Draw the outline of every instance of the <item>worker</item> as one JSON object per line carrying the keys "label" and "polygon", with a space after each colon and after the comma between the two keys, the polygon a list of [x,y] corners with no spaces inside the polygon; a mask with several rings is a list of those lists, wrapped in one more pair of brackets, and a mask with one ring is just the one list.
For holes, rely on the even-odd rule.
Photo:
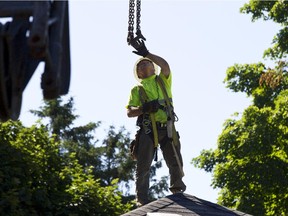
{"label": "worker", "polygon": [[[140,128],[137,133],[137,141],[133,153],[137,161],[136,164],[136,193],[137,205],[140,206],[144,205],[150,202],[148,198],[150,167],[157,151],[157,148],[158,142],[169,171],[170,177],[170,186],[169,188],[172,193],[182,193],[186,190],[186,186],[182,180],[183,176],[183,163],[180,148],[180,142],[175,147],[173,142],[168,136],[167,124],[168,118],[167,110],[168,108],[164,97],[164,93],[161,89],[156,79],[162,79],[165,86],[165,88],[170,100],[172,100],[171,85],[172,76],[169,65],[162,57],[153,54],[148,51],[143,40],[139,40],[131,45],[137,50],[133,51],[137,55],[143,56],[136,63],[134,67],[134,75],[140,84],[132,88],[127,107],[127,117],[137,117],[137,125]],[[147,99],[145,103],[139,92],[140,86],[145,92]],[[160,72],[158,76],[156,69],[160,66]],[[152,115],[154,118],[156,129],[153,126]],[[178,139],[179,141],[179,136],[177,132]]]}

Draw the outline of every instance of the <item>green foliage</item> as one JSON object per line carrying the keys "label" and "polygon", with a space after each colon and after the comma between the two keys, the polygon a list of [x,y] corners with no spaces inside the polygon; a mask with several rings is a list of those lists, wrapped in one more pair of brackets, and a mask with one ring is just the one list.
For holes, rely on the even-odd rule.
{"label": "green foliage", "polygon": [[252,20],[255,21],[255,20],[263,18],[266,22],[268,20],[273,20],[274,22],[283,24],[287,24],[287,12],[288,6],[287,2],[281,0],[275,1],[266,1],[254,0],[250,0],[249,3],[244,4],[244,6],[239,10],[243,13],[252,14]]}
{"label": "green foliage", "polygon": [[83,169],[83,166],[79,164],[74,154],[70,154],[67,158],[62,157],[60,151],[60,144],[55,141],[55,136],[50,136],[45,126],[40,124],[32,126],[28,128],[23,126],[20,122],[7,122],[0,124],[0,154],[1,158],[0,173],[0,209],[1,215],[26,215],[111,215],[119,215],[132,208],[131,204],[123,204],[121,194],[118,189],[116,180],[112,181],[110,186],[102,187],[98,181],[94,179],[90,169]]}
{"label": "green foliage", "polygon": [[101,178],[105,186],[106,185],[110,185],[113,180],[118,178],[124,184],[127,190],[130,190],[129,184],[129,180],[133,180],[133,176],[135,169],[135,162],[130,155],[130,150],[129,145],[131,141],[129,137],[130,135],[129,133],[125,133],[125,129],[123,126],[117,133],[114,126],[110,126],[107,135],[104,139],[102,145],[98,150],[100,151],[102,164],[101,165],[101,169],[98,174]]}
{"label": "green foliage", "polygon": [[287,69],[288,65],[288,62],[286,61],[280,61],[279,60],[278,65],[275,66],[275,69],[268,68],[265,72],[261,74],[259,81],[260,86],[266,85],[274,90],[281,85],[282,85],[283,88],[281,89],[284,89],[288,87],[288,77],[286,76],[284,76],[288,73]]}
{"label": "green foliage", "polygon": [[65,211],[69,212],[70,215],[100,215],[98,216],[107,215],[119,215],[132,208],[132,204],[122,204],[122,195],[118,189],[117,185],[118,181],[117,179],[114,179],[109,186],[102,187],[100,183],[100,179],[95,179],[92,173],[92,167],[83,172],[83,167],[78,163],[76,159],[75,154],[71,154],[70,157],[71,162],[69,164],[63,171],[60,176],[64,179],[68,177],[71,182],[70,186],[66,190],[71,198],[71,202],[67,203],[66,206]]}
{"label": "green foliage", "polygon": [[73,122],[78,116],[73,114],[73,104],[74,106],[73,98],[70,98],[68,102],[67,103],[62,105],[62,100],[63,99],[60,98],[53,100],[46,100],[45,102],[45,106],[41,107],[40,106],[40,110],[31,110],[31,114],[32,113],[41,118],[45,118],[49,117],[49,125],[48,123],[49,128],[52,133],[53,134],[58,135],[60,139],[61,138],[63,134],[65,129],[69,128],[69,126],[71,126]]}
{"label": "green foliage", "polygon": [[192,163],[197,167],[213,173],[212,187],[221,189],[219,194],[218,201],[222,205],[256,215],[277,215],[281,216],[288,215],[288,105],[288,84],[287,61],[280,58],[287,56],[288,44],[288,9],[288,1],[267,1],[251,0],[239,10],[243,13],[252,14],[252,21],[262,18],[266,21],[271,20],[281,24],[283,28],[279,32],[273,40],[273,47],[266,50],[263,57],[269,57],[277,61],[274,69],[268,68],[262,63],[241,65],[237,64],[227,69],[225,81],[227,89],[228,88],[235,92],[242,92],[252,99],[252,105],[245,109],[242,115],[236,114],[230,119],[226,120],[223,126],[223,132],[218,136],[217,149],[203,150],[199,156],[192,159]]}
{"label": "green foliage", "polygon": [[[281,66],[277,65],[282,68],[281,73],[281,82],[279,81],[275,88],[272,88],[268,85],[258,85],[261,80],[261,76],[265,74],[270,72],[271,70],[270,68],[266,69],[265,65],[262,63],[257,64],[243,64],[245,65],[236,64],[233,66],[228,68],[226,72],[226,77],[223,82],[226,83],[226,87],[230,89],[235,92],[242,92],[253,98],[254,105],[260,108],[266,106],[274,106],[274,101],[275,99],[281,91],[288,88],[288,83],[287,81],[288,77],[287,70]],[[278,71],[277,66],[275,70]],[[283,64],[280,61],[279,64]],[[285,65],[287,64],[285,61]]]}
{"label": "green foliage", "polygon": [[287,96],[288,86],[286,81],[288,76],[286,68],[280,65],[279,68],[286,69],[281,71],[282,80],[273,89],[268,85],[259,85],[259,80],[263,74],[267,73],[265,67],[262,63],[240,65],[236,64],[227,70],[227,75],[225,79],[226,87],[235,92],[242,92],[253,98],[253,104],[244,111],[242,116],[239,120],[233,119],[229,119],[225,122],[222,133],[218,139],[218,148],[215,150],[203,150],[200,156],[193,159],[194,165],[208,172],[213,172],[213,180],[212,185],[221,189],[219,200],[220,204],[227,206],[232,207],[257,215],[285,215],[288,211],[286,206],[288,201],[286,185],[288,181],[288,165],[287,156],[288,152],[287,133]]}
{"label": "green foliage", "polygon": [[288,2],[280,0],[274,1],[251,0],[247,3],[239,10],[243,13],[252,14],[252,21],[254,21],[262,18],[264,21],[272,20],[273,22],[281,24],[282,28],[279,31],[275,36],[273,40],[273,47],[268,49],[264,52],[264,56],[273,59],[281,59],[287,57],[288,47],[288,40],[287,42],[288,34],[288,12],[287,14],[288,8]]}
{"label": "green foliage", "polygon": [[258,80],[259,80],[261,74],[265,68],[265,66],[262,62],[257,64],[243,64],[245,65],[236,64],[233,66],[228,68],[226,72],[226,78],[224,79],[224,83],[227,83],[226,87],[234,91],[235,92],[244,92],[249,96],[251,96],[259,86],[259,84]]}
{"label": "green foliage", "polygon": [[71,97],[66,104],[59,98],[51,101],[45,101],[45,105],[38,111],[33,110],[32,112],[43,120],[48,119],[49,123],[49,131],[57,136],[59,140],[63,157],[69,157],[72,152],[78,161],[85,169],[90,169],[92,166],[92,173],[95,179],[99,179],[102,186],[109,186],[114,179],[119,179],[119,183],[125,182],[128,190],[129,188],[128,180],[132,180],[135,163],[129,156],[129,146],[130,142],[129,133],[126,133],[124,126],[117,132],[115,132],[115,127],[111,126],[109,129],[107,136],[104,140],[102,145],[97,144],[99,140],[95,140],[95,130],[101,125],[101,121],[96,123],[92,122],[82,126],[73,127],[74,120],[76,120],[78,116],[74,115],[73,110],[74,103]]}
{"label": "green foliage", "polygon": [[40,212],[47,215],[51,215],[57,211],[59,200],[64,199],[65,195],[57,192],[64,189],[62,185],[59,181],[59,172],[62,161],[59,155],[57,144],[53,139],[48,137],[45,127],[41,125],[37,126],[35,125],[29,128],[25,128],[20,122],[7,122],[0,125],[0,135],[1,139],[0,151],[1,159],[0,178],[1,192],[0,213],[7,215],[38,215]]}
{"label": "green foliage", "polygon": [[[149,189],[148,196],[149,196],[149,200],[156,200],[158,199],[166,196],[165,194],[165,190],[167,193],[169,190],[168,180],[168,176],[162,176],[159,182],[158,179],[154,178],[153,174],[152,176],[150,179],[150,185],[152,182],[152,184]],[[156,164],[157,164],[160,162],[158,161]],[[162,165],[161,166],[162,168]]]}
{"label": "green foliage", "polygon": [[259,108],[253,105],[247,108],[244,112],[241,119],[237,120],[230,119],[225,122],[223,131],[218,140],[218,146],[217,150],[203,151],[199,157],[193,159],[193,163],[198,167],[214,173],[212,185],[221,189],[220,196],[218,200],[220,204],[230,207],[236,208],[242,211],[250,213],[254,215],[286,215],[288,212],[288,190],[287,186],[288,178],[288,117],[287,107],[288,97],[288,90],[282,92],[275,100],[275,110],[270,107]]}

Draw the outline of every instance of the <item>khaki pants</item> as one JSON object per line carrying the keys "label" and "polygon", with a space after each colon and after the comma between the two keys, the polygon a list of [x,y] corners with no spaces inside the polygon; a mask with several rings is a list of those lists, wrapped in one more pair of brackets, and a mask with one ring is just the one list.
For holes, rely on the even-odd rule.
{"label": "khaki pants", "polygon": [[[137,152],[136,182],[136,191],[137,201],[142,204],[145,204],[149,202],[148,197],[150,171],[150,169],[154,156],[154,146],[153,139],[151,134],[146,135],[143,129],[140,132],[139,144]],[[176,190],[184,192],[186,189],[186,185],[183,183],[182,178],[181,171],[177,163],[172,146],[171,142],[167,136],[167,132],[166,127],[162,129],[158,129],[158,135],[160,147],[165,161],[167,166],[169,170],[170,178],[170,188],[169,188],[172,192]],[[180,142],[176,149],[177,153],[183,167],[182,157],[180,151]]]}

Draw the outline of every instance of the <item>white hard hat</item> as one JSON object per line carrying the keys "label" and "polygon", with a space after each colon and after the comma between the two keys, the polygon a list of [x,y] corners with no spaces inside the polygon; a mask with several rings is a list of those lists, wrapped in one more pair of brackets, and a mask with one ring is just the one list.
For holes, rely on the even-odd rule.
{"label": "white hard hat", "polygon": [[139,78],[137,72],[137,66],[141,61],[146,60],[151,62],[152,63],[153,63],[155,71],[155,74],[158,75],[159,70],[157,69],[159,69],[158,65],[155,64],[151,59],[144,57],[139,59],[138,59],[135,64],[134,67],[134,76],[136,80],[140,83],[141,83],[142,79]]}

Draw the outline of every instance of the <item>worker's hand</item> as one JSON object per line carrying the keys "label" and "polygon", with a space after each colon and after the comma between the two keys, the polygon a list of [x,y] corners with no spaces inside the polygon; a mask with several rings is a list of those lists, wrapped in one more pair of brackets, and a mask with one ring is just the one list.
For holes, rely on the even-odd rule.
{"label": "worker's hand", "polygon": [[142,108],[142,112],[145,113],[153,113],[157,112],[160,107],[160,105],[158,101],[159,100],[154,100],[143,104]]}
{"label": "worker's hand", "polygon": [[149,51],[147,49],[143,40],[137,39],[139,40],[136,40],[132,42],[131,41],[131,45],[138,51],[131,51],[134,53],[141,56],[146,57],[149,53]]}

